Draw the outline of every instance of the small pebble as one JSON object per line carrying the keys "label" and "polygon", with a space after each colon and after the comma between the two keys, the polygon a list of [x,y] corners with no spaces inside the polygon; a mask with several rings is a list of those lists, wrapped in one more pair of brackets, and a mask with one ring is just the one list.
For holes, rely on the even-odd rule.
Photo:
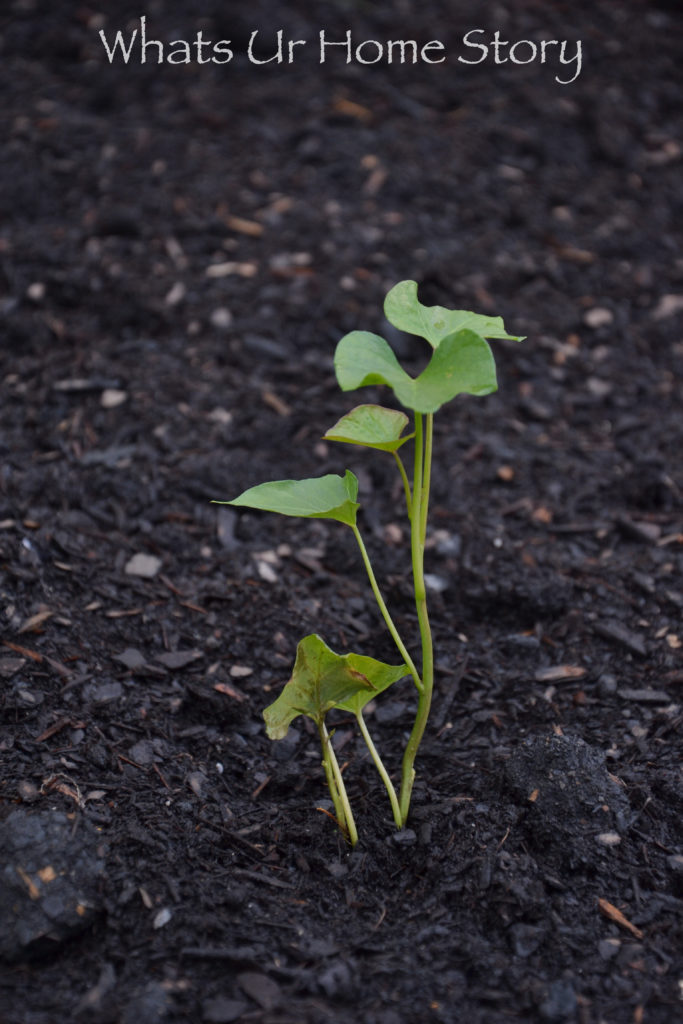
{"label": "small pebble", "polygon": [[584,323],[591,328],[596,329],[611,324],[614,318],[613,314],[609,309],[602,307],[595,307],[584,313]]}
{"label": "small pebble", "polygon": [[619,952],[621,945],[621,941],[617,938],[608,938],[599,942],[598,949],[601,957],[606,960],[612,959]]}
{"label": "small pebble", "polygon": [[212,326],[222,330],[229,328],[232,323],[233,319],[231,312],[226,308],[222,307],[214,310],[211,314],[210,319]]}
{"label": "small pebble", "polygon": [[101,406],[106,409],[112,409],[124,403],[127,399],[127,393],[123,390],[112,388],[108,388],[103,391],[100,400]]}
{"label": "small pebble", "polygon": [[124,571],[126,574],[143,578],[153,578],[160,570],[162,563],[160,558],[142,553],[138,553],[128,560],[125,566]]}
{"label": "small pebble", "polygon": [[617,846],[621,841],[621,836],[615,832],[603,832],[596,837],[598,842],[606,846]]}
{"label": "small pebble", "polygon": [[616,677],[610,673],[606,673],[601,675],[598,681],[598,690],[601,695],[606,696],[616,693],[618,683]]}

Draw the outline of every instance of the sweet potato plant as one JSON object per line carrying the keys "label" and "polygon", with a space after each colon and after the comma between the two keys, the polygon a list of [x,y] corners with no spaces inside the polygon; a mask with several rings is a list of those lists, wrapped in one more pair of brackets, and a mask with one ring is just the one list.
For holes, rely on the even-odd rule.
{"label": "sweet potato plant", "polygon": [[[415,760],[428,721],[434,686],[434,656],[425,585],[424,558],[432,464],[434,414],[460,394],[486,396],[497,389],[496,369],[488,339],[524,340],[507,334],[501,318],[421,304],[414,281],[402,281],[390,290],[384,302],[384,316],[395,328],[424,338],[433,350],[426,368],[414,379],[401,366],[386,340],[372,332],[352,331],[337,344],[334,361],[337,380],[343,392],[380,384],[388,387],[405,411],[374,404],[357,405],[326,432],[324,439],[384,451],[394,459],[402,481],[407,517],[410,525],[412,578],[421,642],[420,657],[411,655],[386,605],[358,525],[358,480],[348,468],[343,476],[332,474],[312,479],[271,481],[252,487],[225,504],[295,516],[336,520],[354,533],[376,602],[401,658],[396,664],[388,664],[361,653],[336,654],[315,632],[299,641],[292,675],[277,698],[264,712],[267,734],[273,739],[284,738],[292,721],[302,714],[314,720],[321,742],[322,762],[339,826],[352,845],[358,841],[357,829],[326,721],[333,708],[352,713],[386,789],[396,826],[401,830],[407,822],[415,774]],[[413,726],[404,751],[398,791],[369,733],[363,712],[366,705],[405,676],[410,676],[417,694],[417,708]],[[400,451],[412,442],[412,474],[410,478]]]}

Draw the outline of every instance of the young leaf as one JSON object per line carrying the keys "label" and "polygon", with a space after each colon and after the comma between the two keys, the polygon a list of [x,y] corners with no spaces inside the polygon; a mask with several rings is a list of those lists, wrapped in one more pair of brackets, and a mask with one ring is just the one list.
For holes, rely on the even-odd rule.
{"label": "young leaf", "polygon": [[352,653],[342,656],[331,650],[317,634],[312,634],[299,641],[294,668],[290,679],[275,702],[265,709],[264,714],[268,736],[272,739],[280,739],[285,736],[292,721],[302,713],[320,724],[329,710],[337,706],[353,711],[352,704],[345,704],[361,694],[365,699],[360,704],[361,708],[374,696],[408,673],[406,665],[392,666],[369,657]]}
{"label": "young leaf", "polygon": [[360,506],[356,499],[358,491],[358,480],[348,469],[343,478],[335,474],[309,479],[272,481],[252,487],[231,501],[220,501],[214,503],[253,508],[291,516],[333,519],[351,526],[355,525],[357,510]]}
{"label": "young leaf", "polygon": [[419,301],[417,295],[418,287],[416,281],[403,281],[394,286],[386,296],[384,310],[386,318],[392,325],[405,332],[415,334],[426,339],[436,349],[445,337],[464,329],[471,330],[484,338],[522,341],[523,337],[511,336],[505,330],[502,318],[483,315],[463,310],[452,310],[439,306],[427,307]]}
{"label": "young leaf", "polygon": [[409,389],[412,379],[401,367],[395,355],[385,339],[370,332],[360,331],[353,331],[343,337],[336,347],[334,359],[335,370],[340,389],[347,391],[365,385],[385,384],[392,388],[398,397],[401,389]]}
{"label": "young leaf", "polygon": [[378,336],[364,332],[352,332],[341,339],[335,353],[335,370],[341,390],[349,390],[368,385],[384,384],[390,386],[403,406],[424,414],[435,412],[444,404],[461,393],[484,395],[497,389],[495,365],[489,345],[479,334],[469,330],[461,330],[444,338],[434,352],[425,370],[414,380],[401,368],[386,341]]}
{"label": "young leaf", "polygon": [[410,420],[403,412],[376,405],[368,404],[358,406],[342,417],[324,434],[324,439],[354,444],[387,451],[395,451],[414,435],[400,436]]}
{"label": "young leaf", "polygon": [[[373,690],[359,689],[352,696],[334,705],[340,710],[348,711],[356,715],[363,710],[369,702],[396,682],[408,674],[407,666],[388,666],[367,656],[353,655],[355,667],[366,675],[373,682]],[[384,671],[377,671],[376,666],[381,666]]]}
{"label": "young leaf", "polygon": [[495,362],[489,345],[480,335],[470,330],[460,330],[444,338],[434,352],[427,366],[414,382],[414,409],[424,413],[436,412],[440,406],[462,393],[480,396],[494,392],[497,388]]}

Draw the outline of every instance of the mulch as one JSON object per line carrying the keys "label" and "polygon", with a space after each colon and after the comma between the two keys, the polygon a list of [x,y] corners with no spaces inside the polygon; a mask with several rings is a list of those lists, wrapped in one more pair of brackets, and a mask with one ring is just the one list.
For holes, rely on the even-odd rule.
{"label": "mulch", "polygon": [[[142,12],[127,0],[105,17],[88,6],[13,0],[0,17],[3,146],[0,150],[0,614],[0,1016],[5,1024],[236,1022],[264,1024],[502,1024],[511,1020],[590,1024],[670,1024],[680,1011],[683,856],[680,789],[683,571],[681,157],[680,10],[669,2],[621,4],[503,3],[484,15],[475,4],[323,5],[256,2],[232,15],[223,3],[149,2],[146,20],[161,39],[230,38],[237,55],[228,66],[108,64],[98,33],[134,25]],[[415,373],[426,352],[382,323],[381,300],[396,281],[417,279],[422,301],[498,314],[525,343],[494,342],[501,389],[487,399],[459,399],[438,415],[427,571],[437,667],[435,708],[421,752],[409,828],[396,834],[385,795],[349,717],[337,716],[335,738],[361,835],[351,851],[330,818],[315,731],[301,718],[278,744],[266,739],[261,713],[289,676],[298,639],[316,631],[335,649],[395,659],[349,531],[331,521],[282,519],[210,504],[264,480],[354,470],[360,481],[361,527],[394,616],[413,649],[418,638],[400,486],[391,458],[322,442],[323,434],[354,402],[337,389],[331,361],[337,339],[353,328],[383,333]],[[555,83],[550,65],[362,65],[300,56],[291,64],[254,65],[243,56],[252,30],[260,26],[264,60],[275,30],[313,40],[320,28],[364,39],[442,39],[451,53],[474,26],[515,39],[583,39],[584,67],[571,86]],[[367,711],[373,735],[394,774],[414,709],[409,679]]]}

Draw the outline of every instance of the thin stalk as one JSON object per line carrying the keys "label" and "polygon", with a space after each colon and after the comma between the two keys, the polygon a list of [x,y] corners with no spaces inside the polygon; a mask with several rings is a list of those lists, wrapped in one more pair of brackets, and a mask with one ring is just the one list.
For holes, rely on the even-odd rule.
{"label": "thin stalk", "polygon": [[354,523],[351,527],[357,540],[373,593],[386,624],[392,637],[412,676],[418,692],[422,693],[422,682],[413,661],[394,624],[380,591],[368,554],[358,527]]}
{"label": "thin stalk", "polygon": [[372,740],[363,716],[362,711],[357,711],[356,716],[360,730],[377,769],[384,784],[388,794],[392,809],[394,820],[398,828],[401,829],[403,824],[397,795],[394,787],[385,768],[378,752]]}
{"label": "thin stalk", "polygon": [[353,815],[341,773],[331,741],[326,729],[324,722],[322,722],[322,728],[325,732],[327,752],[329,761],[336,785],[338,794],[343,810],[343,815],[349,841],[352,846],[355,846],[358,841],[358,836]]}
{"label": "thin stalk", "polygon": [[335,810],[335,816],[342,830],[348,834],[348,826],[346,818],[344,806],[341,800],[332,766],[330,755],[332,751],[330,738],[323,720],[318,725],[318,729],[321,743],[323,758],[322,763],[324,768],[329,791],[332,799]]}
{"label": "thin stalk", "polygon": [[406,500],[407,513],[409,518],[411,517],[412,511],[411,513],[412,502],[410,485],[403,462],[396,450],[392,452],[396,462],[403,482]]}
{"label": "thin stalk", "polygon": [[416,717],[404,754],[402,768],[402,777],[399,802],[402,826],[407,820],[415,774],[414,763],[428,720],[432,697],[434,672],[432,639],[427,607],[424,574],[424,525],[426,521],[426,506],[431,469],[431,441],[432,429],[429,416],[427,427],[427,440],[424,436],[422,414],[415,412],[415,456],[411,526],[411,556],[416,607],[422,644],[422,688],[419,693]]}
{"label": "thin stalk", "polygon": [[426,420],[424,451],[423,474],[421,509],[421,541],[423,548],[426,541],[426,534],[430,489],[433,439],[433,414],[428,414]]}

